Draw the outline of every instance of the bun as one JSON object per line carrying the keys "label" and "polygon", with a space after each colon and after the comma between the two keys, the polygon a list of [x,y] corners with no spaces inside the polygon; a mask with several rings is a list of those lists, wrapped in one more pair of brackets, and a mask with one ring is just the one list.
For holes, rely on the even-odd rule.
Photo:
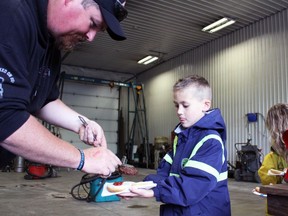
{"label": "bun", "polygon": [[270,172],[277,175],[281,175],[282,171],[281,171],[274,169],[270,169]]}
{"label": "bun", "polygon": [[123,182],[114,182],[113,184],[109,184],[107,187],[107,190],[112,193],[117,193],[123,191],[127,188],[124,184],[123,186]]}

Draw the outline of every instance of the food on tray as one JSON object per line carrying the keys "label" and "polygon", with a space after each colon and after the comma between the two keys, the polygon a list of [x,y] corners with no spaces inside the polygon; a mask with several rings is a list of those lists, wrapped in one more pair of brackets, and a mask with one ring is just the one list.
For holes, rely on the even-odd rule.
{"label": "food on tray", "polygon": [[107,187],[107,190],[112,193],[120,192],[125,190],[127,187],[127,185],[123,184],[125,182],[114,182],[113,184],[109,184]]}
{"label": "food on tray", "polygon": [[150,189],[156,186],[156,185],[153,181],[139,182],[135,182],[125,181],[123,182],[116,182],[107,185],[107,190],[111,193],[118,193],[124,191],[122,192],[127,192],[127,191],[131,186],[136,187],[140,189]]}
{"label": "food on tray", "polygon": [[285,173],[286,172],[274,169],[270,169],[269,171],[268,169],[268,175],[284,175]]}

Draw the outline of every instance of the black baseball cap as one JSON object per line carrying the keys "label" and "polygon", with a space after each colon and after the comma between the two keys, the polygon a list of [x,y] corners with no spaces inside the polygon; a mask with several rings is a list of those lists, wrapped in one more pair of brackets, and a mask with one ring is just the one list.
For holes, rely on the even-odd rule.
{"label": "black baseball cap", "polygon": [[126,37],[121,27],[120,22],[126,18],[128,13],[128,12],[125,7],[126,0],[93,0],[99,5],[101,13],[105,22],[107,26],[107,31],[111,38],[115,40],[121,41],[126,39]]}

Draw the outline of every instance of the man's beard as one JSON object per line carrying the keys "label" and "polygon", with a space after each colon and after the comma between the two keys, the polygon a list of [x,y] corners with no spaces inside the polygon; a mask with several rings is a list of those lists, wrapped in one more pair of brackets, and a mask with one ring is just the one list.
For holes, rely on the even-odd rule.
{"label": "man's beard", "polygon": [[72,51],[76,45],[82,42],[83,42],[87,41],[87,37],[85,35],[71,34],[69,35],[64,35],[57,38],[56,39],[56,43],[59,49],[65,51]]}

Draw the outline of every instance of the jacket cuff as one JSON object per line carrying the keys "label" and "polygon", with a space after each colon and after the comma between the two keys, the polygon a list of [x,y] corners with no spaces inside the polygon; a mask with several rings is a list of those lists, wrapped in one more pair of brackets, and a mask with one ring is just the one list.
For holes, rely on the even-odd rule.
{"label": "jacket cuff", "polygon": [[160,199],[160,195],[159,188],[157,185],[156,187],[152,189],[154,193],[154,197],[156,198],[156,201],[162,201]]}

